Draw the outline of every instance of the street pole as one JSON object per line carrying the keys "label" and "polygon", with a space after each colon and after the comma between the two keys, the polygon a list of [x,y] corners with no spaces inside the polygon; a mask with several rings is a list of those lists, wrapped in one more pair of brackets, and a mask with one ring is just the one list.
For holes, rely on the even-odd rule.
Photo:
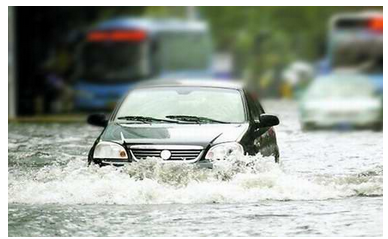
{"label": "street pole", "polygon": [[15,59],[16,55],[15,46],[15,7],[9,5],[8,10],[8,118],[15,118],[17,113],[16,90],[15,67]]}

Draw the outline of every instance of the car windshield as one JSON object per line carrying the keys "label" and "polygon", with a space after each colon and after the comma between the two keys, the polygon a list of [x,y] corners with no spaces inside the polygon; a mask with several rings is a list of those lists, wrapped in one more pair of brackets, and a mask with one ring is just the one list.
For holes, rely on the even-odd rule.
{"label": "car windshield", "polygon": [[244,122],[246,118],[242,98],[240,91],[232,89],[194,87],[161,87],[159,88],[149,88],[133,90],[126,98],[120,107],[116,116],[116,120],[122,120],[126,117],[131,120],[131,116],[151,117],[157,119],[169,119],[173,118],[179,121],[184,120],[192,122],[198,122],[195,120],[208,119],[207,123],[227,122],[228,123],[240,123]]}
{"label": "car windshield", "polygon": [[328,80],[321,80],[313,84],[308,91],[306,96],[309,98],[313,98],[317,99],[322,98],[349,98],[368,97],[373,96],[375,91],[373,86],[370,82],[360,81],[356,79],[354,81],[350,80],[345,80],[337,79],[336,81]]}

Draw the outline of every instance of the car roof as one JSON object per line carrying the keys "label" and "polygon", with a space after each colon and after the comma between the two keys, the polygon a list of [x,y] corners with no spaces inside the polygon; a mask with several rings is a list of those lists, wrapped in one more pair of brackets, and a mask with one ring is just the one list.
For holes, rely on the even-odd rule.
{"label": "car roof", "polygon": [[221,88],[234,89],[239,90],[244,88],[244,83],[241,82],[243,81],[235,80],[215,79],[209,78],[197,79],[193,79],[157,79],[147,80],[140,83],[135,86],[135,88],[139,88],[170,87],[200,87],[217,88]]}

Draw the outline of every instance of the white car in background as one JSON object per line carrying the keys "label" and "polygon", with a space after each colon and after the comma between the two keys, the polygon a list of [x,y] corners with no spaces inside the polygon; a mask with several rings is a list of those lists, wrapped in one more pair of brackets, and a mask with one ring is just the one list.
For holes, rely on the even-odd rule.
{"label": "white car in background", "polygon": [[338,73],[320,77],[313,81],[304,94],[300,102],[300,121],[303,130],[307,130],[319,128],[349,129],[358,128],[371,128],[377,130],[381,130],[383,125],[383,103],[381,94],[378,94],[375,86],[367,77],[356,74],[348,73]]}

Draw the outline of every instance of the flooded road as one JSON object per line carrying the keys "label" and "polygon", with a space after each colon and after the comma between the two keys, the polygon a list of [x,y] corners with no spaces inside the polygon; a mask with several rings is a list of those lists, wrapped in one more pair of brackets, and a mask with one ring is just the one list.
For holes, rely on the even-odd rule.
{"label": "flooded road", "polygon": [[280,115],[281,125],[276,128],[281,157],[281,165],[274,164],[272,158],[248,157],[233,159],[218,165],[212,170],[198,168],[193,165],[160,164],[156,159],[120,168],[87,166],[86,159],[88,151],[101,129],[83,124],[9,124],[8,145],[8,230],[9,236],[383,236],[383,132],[364,131],[352,132],[313,132],[305,133],[300,130],[295,103],[287,101],[267,101],[263,103],[268,112]]}

